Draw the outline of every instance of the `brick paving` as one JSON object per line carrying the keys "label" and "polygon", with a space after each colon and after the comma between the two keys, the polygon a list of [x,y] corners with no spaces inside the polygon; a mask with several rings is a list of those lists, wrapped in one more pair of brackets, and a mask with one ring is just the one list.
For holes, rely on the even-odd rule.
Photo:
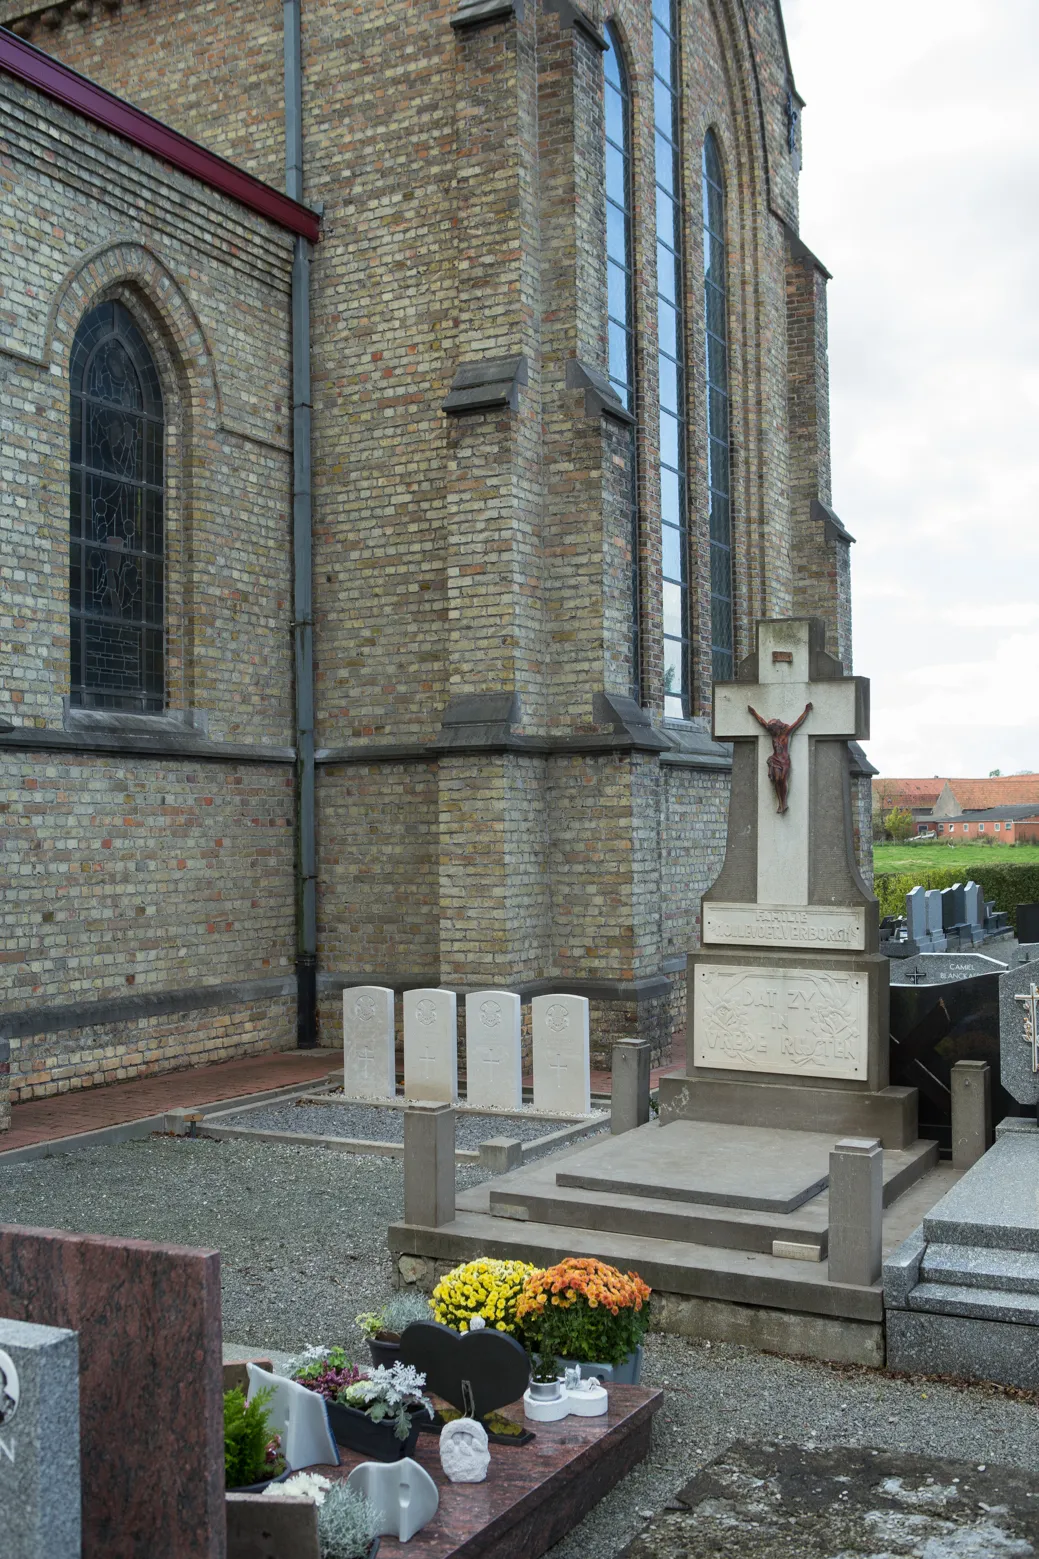
{"label": "brick paving", "polygon": [[11,1129],[0,1137],[0,1156],[7,1151],[149,1117],[177,1107],[202,1104],[249,1095],[297,1083],[304,1084],[324,1076],[341,1062],[338,1050],[320,1049],[311,1051],[286,1051],[242,1058],[101,1087],[82,1089],[13,1105]]}

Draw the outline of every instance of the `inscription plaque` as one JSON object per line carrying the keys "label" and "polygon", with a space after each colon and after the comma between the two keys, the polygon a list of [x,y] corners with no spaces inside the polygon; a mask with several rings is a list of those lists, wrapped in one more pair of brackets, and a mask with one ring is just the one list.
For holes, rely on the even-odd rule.
{"label": "inscription plaque", "polygon": [[755,946],[798,947],[860,951],[865,947],[865,908],[818,905],[795,906],[754,903],[740,904],[708,901],[703,904],[702,936],[704,944],[721,943]]}
{"label": "inscription plaque", "polygon": [[754,969],[700,964],[695,969],[693,1027],[694,1066],[747,1072],[863,1080],[868,1076],[868,987],[866,975],[792,968]]}

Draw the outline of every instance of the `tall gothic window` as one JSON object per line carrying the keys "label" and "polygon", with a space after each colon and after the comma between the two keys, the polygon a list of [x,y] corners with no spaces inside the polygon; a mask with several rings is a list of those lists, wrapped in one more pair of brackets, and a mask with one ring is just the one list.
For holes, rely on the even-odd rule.
{"label": "tall gothic window", "polygon": [[[604,55],[606,240],[609,379],[626,410],[637,415],[635,372],[633,272],[634,264],[631,159],[632,142],[630,93],[618,35],[612,25],[606,25],[608,48]],[[639,698],[640,666],[638,513],[635,426],[629,433],[628,496],[631,557],[631,694]]]}
{"label": "tall gothic window", "polygon": [[609,48],[604,56],[606,143],[605,167],[609,357],[609,378],[628,412],[635,412],[634,360],[633,259],[631,194],[631,150],[629,89],[618,38],[612,26],[608,24],[606,31]]}
{"label": "tall gothic window", "polygon": [[681,185],[678,44],[678,0],[653,0],[656,214],[658,298],[658,357],[659,371],[665,715],[681,718],[692,714],[690,699],[691,674],[689,588],[689,555],[686,491],[686,399],[684,346]]}
{"label": "tall gothic window", "polygon": [[152,354],[125,306],[109,301],[87,313],[77,331],[71,355],[70,552],[71,700],[73,705],[141,712],[164,709],[164,427],[161,389]]}
{"label": "tall gothic window", "polygon": [[718,145],[713,131],[708,131],[703,146],[703,228],[708,420],[708,463],[712,672],[713,680],[732,679],[734,650],[732,530],[730,469],[731,444],[727,332],[727,307],[724,181]]}

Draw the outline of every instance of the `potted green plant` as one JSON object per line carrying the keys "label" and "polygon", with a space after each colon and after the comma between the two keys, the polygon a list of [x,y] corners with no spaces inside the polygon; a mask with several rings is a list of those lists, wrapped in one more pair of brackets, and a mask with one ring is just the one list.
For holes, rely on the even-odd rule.
{"label": "potted green plant", "polygon": [[389,1366],[398,1361],[401,1335],[411,1322],[432,1319],[432,1308],[426,1296],[417,1290],[409,1289],[396,1294],[378,1311],[359,1314],[355,1319],[368,1343],[373,1365]]}
{"label": "potted green plant", "polygon": [[305,1349],[303,1353],[289,1362],[287,1372],[289,1378],[322,1396],[326,1402],[334,1402],[340,1391],[360,1379],[360,1371],[348,1358],[344,1349],[340,1347],[326,1348],[318,1346]]}
{"label": "potted green plant", "polygon": [[625,1273],[593,1258],[569,1258],[555,1266],[529,1275],[516,1305],[516,1318],[526,1337],[543,1354],[554,1356],[559,1365],[578,1364],[586,1374],[595,1374],[617,1383],[637,1384],[641,1372],[642,1342],[649,1325],[649,1288],[635,1272]]}
{"label": "potted green plant", "polygon": [[273,1395],[273,1390],[261,1390],[248,1402],[240,1387],[224,1393],[225,1481],[227,1489],[239,1492],[255,1492],[264,1490],[270,1482],[282,1480],[287,1474],[287,1464],[281,1452],[281,1437],[273,1430],[267,1410],[267,1404]]}
{"label": "potted green plant", "polygon": [[531,1354],[531,1377],[528,1389],[532,1401],[557,1401],[563,1393],[564,1375],[558,1366],[554,1354]]}
{"label": "potted green plant", "polygon": [[378,1366],[339,1392],[335,1400],[327,1403],[329,1423],[337,1443],[371,1460],[394,1461],[412,1454],[419,1430],[419,1419],[422,1411],[434,1418],[433,1406],[424,1394],[425,1376],[412,1367],[397,1362],[389,1368]]}

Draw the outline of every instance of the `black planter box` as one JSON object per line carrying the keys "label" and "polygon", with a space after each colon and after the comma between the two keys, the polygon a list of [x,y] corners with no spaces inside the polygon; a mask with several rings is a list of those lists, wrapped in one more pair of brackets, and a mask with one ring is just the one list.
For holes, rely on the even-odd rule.
{"label": "black planter box", "polygon": [[369,1460],[392,1462],[412,1455],[419,1431],[419,1417],[426,1413],[422,1408],[412,1414],[412,1426],[407,1440],[401,1441],[395,1436],[393,1419],[376,1423],[362,1411],[334,1402],[326,1402],[329,1424],[337,1444],[360,1454]]}

